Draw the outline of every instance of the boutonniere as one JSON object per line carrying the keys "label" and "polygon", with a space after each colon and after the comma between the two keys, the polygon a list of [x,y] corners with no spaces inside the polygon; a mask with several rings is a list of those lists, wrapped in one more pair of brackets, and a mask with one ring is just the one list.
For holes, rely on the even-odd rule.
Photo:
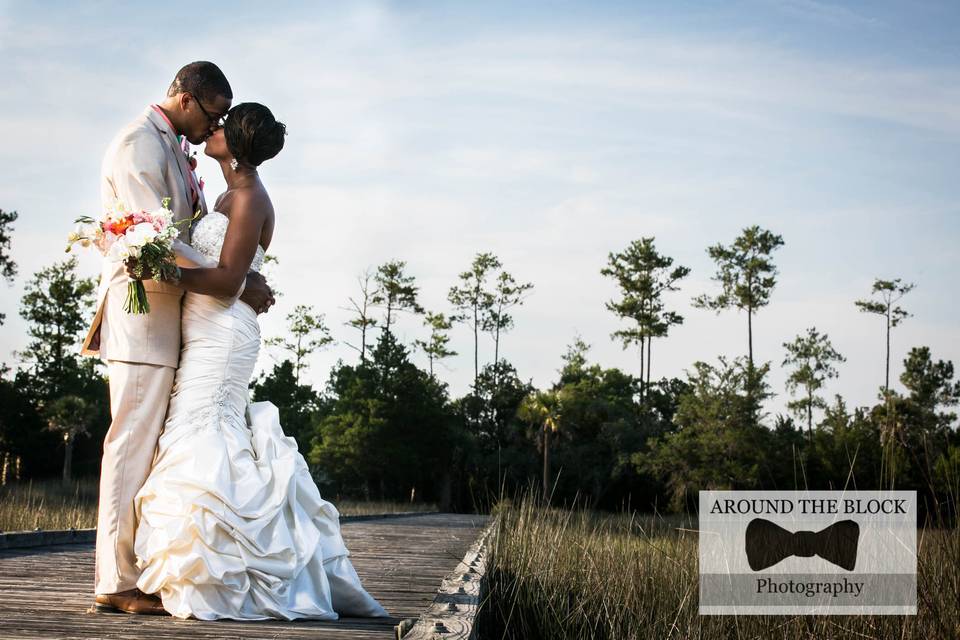
{"label": "boutonniere", "polygon": [[198,163],[196,156],[197,155],[196,151],[195,151],[187,155],[188,164],[189,164],[191,171],[196,171]]}

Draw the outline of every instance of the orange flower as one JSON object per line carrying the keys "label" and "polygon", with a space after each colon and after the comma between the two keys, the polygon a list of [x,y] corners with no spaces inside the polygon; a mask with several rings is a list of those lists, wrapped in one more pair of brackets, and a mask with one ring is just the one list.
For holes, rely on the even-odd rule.
{"label": "orange flower", "polygon": [[128,228],[134,225],[134,219],[132,215],[129,215],[116,222],[110,223],[110,224],[107,230],[116,235],[123,235]]}

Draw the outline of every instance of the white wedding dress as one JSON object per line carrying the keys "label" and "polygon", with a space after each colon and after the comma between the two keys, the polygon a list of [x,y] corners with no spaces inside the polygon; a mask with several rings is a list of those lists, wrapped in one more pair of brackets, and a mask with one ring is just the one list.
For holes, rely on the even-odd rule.
{"label": "white wedding dress", "polygon": [[[294,439],[284,436],[276,407],[270,402],[248,403],[248,387],[261,344],[256,312],[245,303],[187,292],[182,312],[182,349],[169,409],[150,474],[134,501],[138,520],[135,550],[142,573],[136,585],[142,592],[159,594],[166,610],[179,618],[252,620],[309,618],[333,620],[340,616],[387,617],[389,613],[363,588],[341,535],[337,508],[321,497]],[[197,222],[193,236],[193,248],[214,259],[218,259],[229,219],[220,212],[211,212]],[[259,270],[263,261],[263,249],[258,249],[251,269]]]}

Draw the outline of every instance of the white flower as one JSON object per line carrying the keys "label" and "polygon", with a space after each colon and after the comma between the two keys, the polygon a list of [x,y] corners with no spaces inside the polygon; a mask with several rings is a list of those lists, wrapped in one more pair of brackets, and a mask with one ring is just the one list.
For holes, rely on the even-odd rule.
{"label": "white flower", "polygon": [[119,236],[110,246],[107,255],[109,259],[116,262],[123,261],[130,257],[130,249],[128,245],[126,236]]}
{"label": "white flower", "polygon": [[135,225],[126,232],[125,236],[130,247],[141,247],[148,243],[153,241],[157,236],[157,231],[151,223],[147,222],[143,222]]}

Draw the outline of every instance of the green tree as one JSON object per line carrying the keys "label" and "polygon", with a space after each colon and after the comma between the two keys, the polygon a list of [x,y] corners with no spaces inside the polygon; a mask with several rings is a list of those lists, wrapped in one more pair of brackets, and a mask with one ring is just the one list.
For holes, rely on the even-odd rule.
{"label": "green tree", "polygon": [[421,315],[424,311],[417,301],[417,297],[419,289],[414,283],[416,277],[404,275],[405,262],[394,260],[381,265],[374,277],[378,287],[371,299],[372,305],[385,309],[386,313],[383,331],[389,333],[394,314],[403,311],[409,311]]}
{"label": "green tree", "polygon": [[[10,283],[16,275],[17,271],[17,265],[10,256],[12,224],[17,220],[18,216],[17,211],[5,211],[0,208],[0,277]],[[0,313],[0,325],[2,325],[5,319],[5,314]]]}
{"label": "green tree", "polygon": [[373,305],[373,300],[379,296],[379,289],[370,285],[373,274],[370,268],[358,277],[361,293],[359,301],[350,296],[349,300],[352,308],[345,308],[345,310],[352,311],[356,315],[344,324],[361,331],[361,340],[359,348],[347,342],[346,344],[360,353],[361,362],[365,361],[367,353],[367,330],[377,326],[377,320],[370,315],[370,309]]}
{"label": "green tree", "polygon": [[463,322],[472,329],[474,340],[474,367],[475,371],[474,386],[476,387],[479,376],[479,359],[478,354],[479,332],[483,327],[483,320],[489,313],[495,302],[495,295],[487,289],[486,281],[489,274],[502,266],[498,258],[493,253],[477,253],[469,270],[462,272],[459,276],[460,285],[451,287],[448,293],[448,301],[461,313],[454,315],[451,319],[456,322]]}
{"label": "green tree", "polygon": [[528,425],[517,416],[521,401],[533,390],[532,384],[519,378],[515,369],[507,360],[502,359],[497,363],[489,363],[482,368],[474,388],[454,403],[454,409],[469,438],[464,447],[463,470],[477,486],[487,488],[490,494],[499,495],[502,490],[507,492],[522,489],[537,472],[537,459],[531,455],[531,442],[537,437],[528,431]]}
{"label": "green tree", "polygon": [[95,284],[93,279],[80,277],[76,272],[77,260],[72,257],[39,271],[27,282],[21,302],[21,315],[28,323],[28,335],[32,339],[21,356],[31,369],[39,385],[40,399],[52,400],[73,391],[81,377],[93,375],[94,363],[91,359],[82,364],[78,352],[82,332],[87,328],[94,301]]}
{"label": "green tree", "polygon": [[879,487],[882,480],[883,455],[877,425],[870,417],[868,411],[860,406],[851,412],[842,397],[837,393],[833,402],[825,407],[823,418],[814,433],[812,453],[807,458],[819,467],[807,473],[807,489],[841,489],[847,487]]}
{"label": "green tree", "polygon": [[884,455],[883,477],[886,482],[906,487],[926,488],[934,482],[930,468],[957,438],[956,425],[957,415],[950,409],[960,403],[960,382],[953,381],[954,371],[952,361],[933,361],[927,346],[911,349],[904,361],[904,371],[900,379],[906,388],[907,394],[881,390],[879,397],[880,402],[871,409],[871,417],[877,426]]}
{"label": "green tree", "polygon": [[339,491],[392,500],[410,499],[411,494],[422,500],[439,500],[444,493],[444,482],[455,447],[456,421],[448,402],[446,387],[409,362],[407,351],[390,332],[383,331],[368,361],[354,366],[340,364],[332,370],[327,394],[332,400],[330,410],[319,423],[317,436],[310,453],[310,460],[323,474],[321,482]]}
{"label": "green tree", "polygon": [[640,395],[643,400],[650,382],[653,337],[666,337],[671,326],[681,324],[684,318],[675,312],[665,310],[662,296],[666,292],[678,290],[676,283],[690,273],[690,269],[683,266],[673,267],[673,258],[662,255],[656,250],[653,236],[634,241],[621,253],[609,253],[607,266],[601,270],[601,274],[614,278],[617,282],[622,296],[620,300],[607,302],[605,307],[621,318],[632,321],[635,326],[615,331],[610,337],[622,340],[624,350],[633,343],[640,346]]}
{"label": "green tree", "polygon": [[813,412],[815,408],[826,408],[826,403],[817,393],[823,386],[827,379],[836,377],[838,373],[834,364],[844,362],[845,358],[834,349],[827,335],[819,333],[815,327],[807,328],[806,335],[798,336],[791,342],[782,343],[788,354],[781,365],[794,367],[786,381],[787,390],[793,395],[802,387],[804,396],[788,402],[787,407],[800,419],[806,419],[808,436],[812,438]]}
{"label": "green tree", "polygon": [[911,315],[902,308],[895,305],[900,299],[914,288],[914,284],[902,284],[899,278],[892,280],[884,280],[877,278],[872,287],[871,294],[874,299],[858,300],[854,303],[861,312],[876,314],[884,317],[886,326],[886,351],[884,392],[889,391],[890,351],[890,341],[891,329],[899,325],[902,321]]}
{"label": "green tree", "polygon": [[299,386],[301,373],[308,367],[308,356],[334,342],[325,323],[323,314],[316,314],[312,306],[308,305],[297,305],[291,313],[286,318],[289,324],[289,336],[278,336],[264,341],[269,346],[278,347],[290,354],[293,361],[294,382]]}
{"label": "green tree", "polygon": [[[677,509],[683,509],[699,490],[759,488],[764,474],[763,464],[778,464],[768,459],[770,431],[754,420],[756,397],[766,395],[765,377],[769,369],[769,363],[750,371],[750,364],[739,357],[731,362],[721,357],[717,366],[697,361],[688,376],[689,391],[681,397],[674,419],[676,430],[649,441],[649,451],[634,454],[632,460],[639,470],[664,478],[670,494],[671,505]],[[752,384],[756,387],[752,393],[748,389]]]}
{"label": "green tree", "polygon": [[430,329],[430,335],[428,340],[415,340],[415,346],[419,347],[428,357],[430,377],[434,377],[434,363],[449,357],[456,356],[457,352],[447,348],[450,339],[447,333],[452,327],[452,322],[442,313],[434,313],[427,311],[425,315],[424,325]]}
{"label": "green tree", "polygon": [[729,248],[719,244],[708,248],[707,253],[717,266],[717,271],[712,279],[721,285],[721,292],[713,298],[705,294],[694,298],[693,302],[696,307],[714,310],[718,313],[723,310],[734,308],[747,311],[748,327],[748,373],[752,374],[754,367],[752,320],[757,310],[767,305],[776,282],[777,270],[770,255],[784,244],[782,237],[755,225],[744,229]]}
{"label": "green tree", "polygon": [[518,284],[512,275],[505,271],[501,271],[497,277],[493,292],[490,306],[484,309],[485,313],[482,322],[483,329],[490,333],[494,340],[494,363],[499,362],[499,354],[500,334],[513,328],[514,324],[512,316],[508,313],[508,309],[522,304],[529,291],[535,286],[531,283]]}
{"label": "green tree", "polygon": [[72,478],[72,467],[74,442],[77,437],[89,434],[89,427],[93,416],[90,405],[87,401],[80,397],[68,394],[60,397],[47,404],[43,410],[49,429],[62,437],[65,449],[62,476],[63,484],[69,483]]}
{"label": "green tree", "polygon": [[562,400],[560,391],[551,390],[545,391],[535,390],[524,399],[518,410],[518,416],[522,419],[537,426],[541,434],[541,445],[543,458],[542,477],[543,499],[545,503],[549,503],[553,484],[550,454],[550,436],[559,430],[562,418]]}

